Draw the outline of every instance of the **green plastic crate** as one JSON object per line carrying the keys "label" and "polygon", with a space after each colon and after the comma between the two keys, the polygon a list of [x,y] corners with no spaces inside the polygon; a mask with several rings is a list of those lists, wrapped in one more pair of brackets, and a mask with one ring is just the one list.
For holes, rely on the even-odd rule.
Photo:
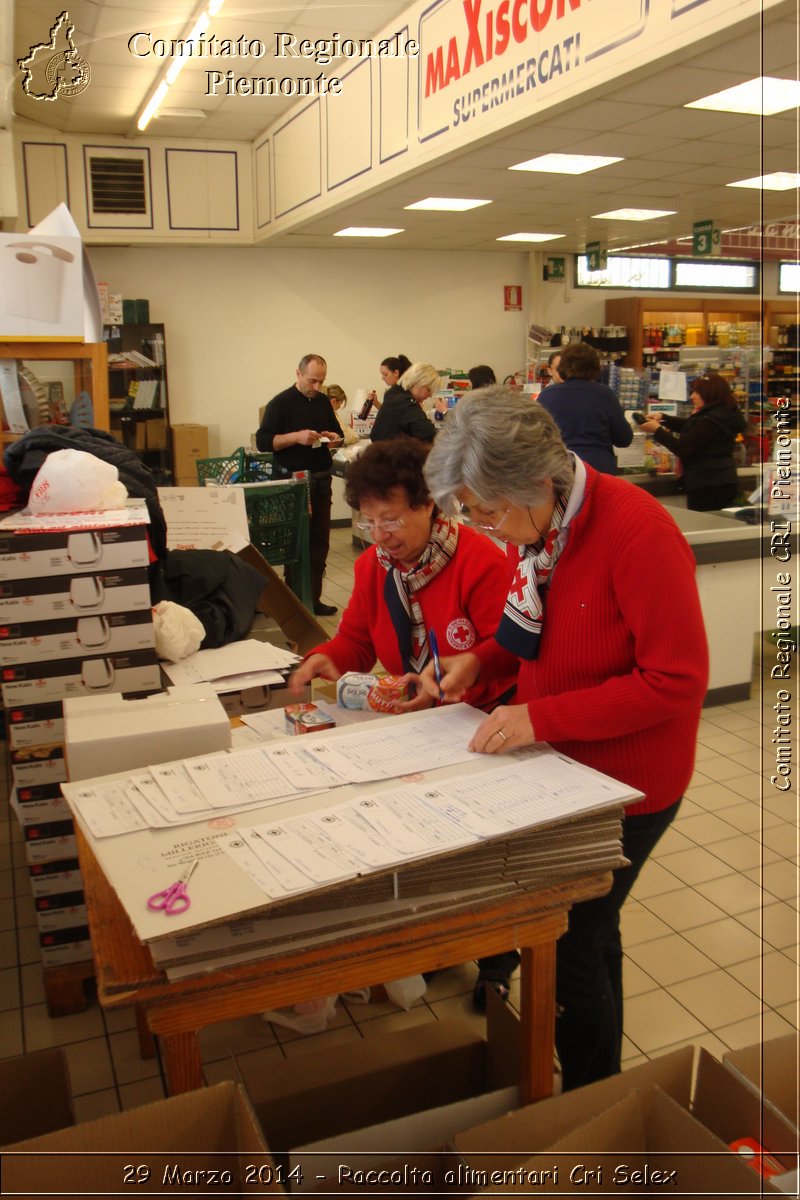
{"label": "green plastic crate", "polygon": [[301,522],[307,511],[307,487],[298,482],[288,482],[284,484],[272,484],[263,488],[249,487],[245,489],[245,501],[251,542],[271,565],[300,562],[301,557]]}
{"label": "green plastic crate", "polygon": [[223,485],[270,480],[273,476],[273,455],[268,453],[262,454],[249,453],[240,447],[227,456],[198,460],[196,464],[199,485],[204,486],[208,483],[215,485]]}

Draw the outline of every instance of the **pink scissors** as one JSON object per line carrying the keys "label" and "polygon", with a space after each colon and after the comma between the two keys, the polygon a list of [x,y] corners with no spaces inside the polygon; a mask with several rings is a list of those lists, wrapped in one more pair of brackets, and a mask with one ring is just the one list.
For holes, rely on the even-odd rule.
{"label": "pink scissors", "polygon": [[199,860],[195,860],[182,877],[167,888],[152,895],[147,902],[147,906],[150,910],[163,911],[167,916],[183,914],[190,906],[191,902],[187,892],[188,883],[193,873],[199,864]]}

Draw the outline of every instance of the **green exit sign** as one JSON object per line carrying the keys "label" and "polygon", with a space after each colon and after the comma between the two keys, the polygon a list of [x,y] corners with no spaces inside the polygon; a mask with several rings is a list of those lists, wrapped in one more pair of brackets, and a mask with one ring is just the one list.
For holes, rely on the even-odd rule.
{"label": "green exit sign", "polygon": [[721,232],[712,219],[693,223],[692,240],[692,256],[699,257],[717,255],[721,254]]}
{"label": "green exit sign", "polygon": [[587,260],[587,267],[589,271],[597,271],[606,269],[607,265],[607,248],[599,242],[586,243],[585,251]]}
{"label": "green exit sign", "polygon": [[548,280],[564,280],[566,276],[566,257],[548,257],[546,261],[547,269],[547,276]]}

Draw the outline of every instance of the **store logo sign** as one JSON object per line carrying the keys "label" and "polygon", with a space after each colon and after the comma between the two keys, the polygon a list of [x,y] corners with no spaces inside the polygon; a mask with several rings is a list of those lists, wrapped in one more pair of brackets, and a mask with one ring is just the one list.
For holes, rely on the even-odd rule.
{"label": "store logo sign", "polygon": [[66,9],[59,16],[50,31],[49,42],[32,45],[28,55],[18,60],[18,67],[23,74],[22,87],[26,95],[37,101],[54,101],[61,97],[70,98],[78,95],[88,87],[91,77],[91,68],[88,62],[79,52],[73,40],[74,26]]}

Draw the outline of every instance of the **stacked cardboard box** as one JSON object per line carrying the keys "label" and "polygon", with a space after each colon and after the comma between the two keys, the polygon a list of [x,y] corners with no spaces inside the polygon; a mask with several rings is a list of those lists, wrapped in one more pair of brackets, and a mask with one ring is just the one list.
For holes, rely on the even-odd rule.
{"label": "stacked cardboard box", "polygon": [[88,929],[71,817],[59,785],[68,778],[64,746],[63,700],[67,697],[118,692],[147,692],[160,688],[160,673],[155,653],[147,569],[148,551],[144,524],[35,533],[0,530],[0,673],[12,770],[12,803],[23,830],[27,863],[36,907],[43,960],[48,967],[91,958]]}
{"label": "stacked cardboard box", "polygon": [[199,459],[209,458],[208,437],[208,427],[194,424],[172,425],[173,472],[176,486],[196,486],[198,482],[196,464]]}

